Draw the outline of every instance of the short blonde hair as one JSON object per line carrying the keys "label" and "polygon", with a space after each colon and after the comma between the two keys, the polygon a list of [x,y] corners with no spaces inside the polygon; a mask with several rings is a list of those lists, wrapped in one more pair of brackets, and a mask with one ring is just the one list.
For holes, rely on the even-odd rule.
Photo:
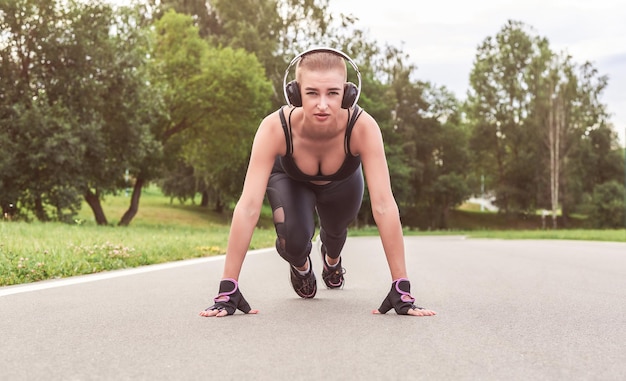
{"label": "short blonde hair", "polygon": [[296,66],[296,79],[300,84],[301,80],[301,70],[320,71],[327,71],[337,69],[342,70],[344,77],[344,81],[347,81],[347,67],[344,58],[334,53],[326,51],[314,51],[301,57]]}

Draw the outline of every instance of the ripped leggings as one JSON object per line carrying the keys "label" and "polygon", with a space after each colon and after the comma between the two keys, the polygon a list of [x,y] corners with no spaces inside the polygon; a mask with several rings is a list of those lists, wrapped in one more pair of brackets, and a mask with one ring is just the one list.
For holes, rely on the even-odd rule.
{"label": "ripped leggings", "polygon": [[315,232],[315,214],[316,210],[320,223],[320,236],[329,257],[338,258],[346,240],[348,227],[355,219],[361,206],[364,188],[363,174],[360,168],[344,180],[334,181],[324,185],[317,185],[307,182],[295,181],[283,172],[275,172],[271,174],[267,189],[267,196],[271,206],[277,235],[276,248],[281,257],[294,266],[299,267],[304,265],[311,250],[313,236]]}

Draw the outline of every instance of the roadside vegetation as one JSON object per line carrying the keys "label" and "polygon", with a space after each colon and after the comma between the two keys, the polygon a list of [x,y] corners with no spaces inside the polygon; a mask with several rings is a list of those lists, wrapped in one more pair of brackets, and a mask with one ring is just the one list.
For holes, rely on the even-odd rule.
{"label": "roadside vegetation", "polygon": [[[106,1],[21,0],[0,2],[0,210],[0,286],[225,253],[231,206],[239,196],[254,134],[261,118],[284,105],[284,70],[297,54],[313,46],[329,46],[342,50],[358,63],[360,75],[349,69],[348,80],[363,82],[359,105],[376,119],[383,135],[391,181],[407,234],[461,234],[467,237],[589,239],[624,241],[626,201],[624,182],[626,150],[620,146],[604,95],[610,80],[590,62],[580,62],[565,50],[557,50],[531,26],[517,20],[503,20],[502,29],[478,42],[464,98],[422,76],[404,49],[374,40],[358,23],[357,15],[330,14],[327,0],[300,1],[284,0],[254,2],[258,12],[251,12],[248,0],[135,0],[128,6],[115,6]],[[264,210],[250,248],[271,247],[275,243],[270,211]],[[351,235],[376,235],[368,192]],[[485,212],[462,202],[479,196],[501,212]]]}
{"label": "roadside vegetation", "polygon": [[[0,286],[12,285],[161,263],[224,254],[226,246],[229,222],[226,215],[213,212],[207,208],[190,203],[182,204],[162,195],[156,188],[148,188],[142,195],[142,209],[131,226],[125,227],[114,226],[104,227],[97,225],[88,211],[79,214],[75,224],[30,222],[0,222]],[[465,205],[450,215],[450,223],[457,229],[430,231],[405,230],[405,235],[462,235],[469,238],[590,240],[626,242],[626,230],[542,229],[540,218],[517,220],[490,212],[471,211],[472,205]],[[264,210],[250,248],[255,249],[273,247],[275,238],[269,210]],[[124,209],[128,197],[121,195],[107,198],[103,203],[106,212]],[[361,227],[350,231],[351,236],[377,235],[376,227]]]}
{"label": "roadside vegetation", "polygon": [[[254,134],[261,119],[285,104],[284,95],[285,69],[295,55],[313,46],[329,46],[342,50],[358,64],[360,76],[349,68],[348,80],[363,84],[359,105],[377,120],[384,138],[391,182],[405,225],[421,230],[457,230],[465,224],[455,225],[454,215],[460,204],[474,195],[489,199],[511,220],[543,210],[563,216],[558,228],[571,228],[576,215],[587,215],[586,226],[600,229],[624,227],[624,154],[603,95],[611,79],[590,62],[579,62],[570,52],[557,50],[530,25],[514,20],[502,20],[502,29],[476,43],[466,94],[461,98],[445,87],[424,78],[403,48],[373,40],[356,15],[332,14],[326,0],[301,1],[281,0],[255,1],[258,12],[250,12],[249,0],[135,0],[128,6],[114,6],[108,1],[19,0],[0,3],[0,209],[13,219],[71,223],[81,217],[103,227],[134,224],[143,214],[143,191],[157,183],[165,194],[184,201],[201,194],[199,204],[225,214],[239,196]],[[373,225],[367,191],[357,226]],[[129,192],[124,205],[111,209],[101,203],[120,192]]]}

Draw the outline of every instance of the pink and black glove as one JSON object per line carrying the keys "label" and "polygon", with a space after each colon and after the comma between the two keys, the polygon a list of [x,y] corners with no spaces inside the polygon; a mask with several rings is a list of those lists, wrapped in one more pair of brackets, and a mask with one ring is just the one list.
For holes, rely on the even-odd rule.
{"label": "pink and black glove", "polygon": [[251,307],[239,290],[238,283],[235,279],[228,278],[221,280],[218,294],[214,299],[215,304],[212,306],[207,308],[205,311],[215,310],[220,311],[226,310],[228,315],[232,315],[238,309],[247,314],[251,311]]}
{"label": "pink and black glove", "polygon": [[393,308],[398,315],[407,315],[409,310],[422,310],[425,308],[414,305],[415,300],[410,293],[410,281],[406,278],[400,278],[392,282],[391,290],[390,291],[378,309],[378,313],[384,314]]}

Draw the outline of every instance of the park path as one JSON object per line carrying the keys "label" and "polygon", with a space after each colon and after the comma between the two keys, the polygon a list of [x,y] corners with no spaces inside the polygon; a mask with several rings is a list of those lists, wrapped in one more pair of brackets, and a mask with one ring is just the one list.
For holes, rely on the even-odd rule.
{"label": "park path", "polygon": [[[236,380],[373,380],[381,378],[419,380],[624,380],[626,367],[626,244],[564,241],[521,241],[466,239],[462,237],[406,237],[407,259],[413,292],[419,304],[437,311],[438,316],[421,318],[370,314],[387,294],[390,282],[379,237],[349,238],[345,248],[346,285],[343,290],[320,289],[314,300],[301,300],[290,288],[287,266],[272,249],[249,253],[240,280],[242,292],[259,315],[238,314],[227,318],[201,318],[196,314],[211,303],[222,270],[223,256],[27,285],[0,288],[0,380],[180,380],[203,379]],[[320,259],[312,258],[319,279]]]}

